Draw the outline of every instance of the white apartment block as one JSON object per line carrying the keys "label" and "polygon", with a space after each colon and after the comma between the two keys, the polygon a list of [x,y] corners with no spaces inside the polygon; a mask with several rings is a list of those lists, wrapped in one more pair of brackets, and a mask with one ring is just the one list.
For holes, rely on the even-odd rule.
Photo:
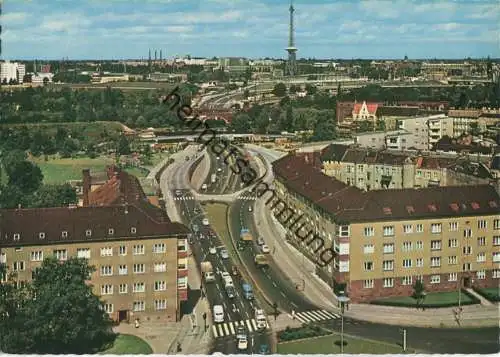
{"label": "white apartment block", "polygon": [[16,80],[19,84],[23,84],[23,79],[26,73],[25,65],[20,63],[7,61],[0,64],[0,82],[8,81],[7,83],[12,80]]}

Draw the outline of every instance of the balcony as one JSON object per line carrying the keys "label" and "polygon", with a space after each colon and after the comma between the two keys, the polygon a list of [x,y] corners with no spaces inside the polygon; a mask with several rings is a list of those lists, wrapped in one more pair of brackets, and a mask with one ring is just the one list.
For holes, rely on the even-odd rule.
{"label": "balcony", "polygon": [[188,254],[188,246],[187,239],[178,239],[177,257],[180,259],[181,258],[187,258]]}
{"label": "balcony", "polygon": [[179,301],[187,301],[188,299],[188,278],[186,277],[181,277],[177,279],[177,287],[178,297]]}
{"label": "balcony", "polygon": [[178,259],[178,263],[177,274],[178,278],[183,277],[187,277],[188,273],[188,259],[186,258],[180,258]]}

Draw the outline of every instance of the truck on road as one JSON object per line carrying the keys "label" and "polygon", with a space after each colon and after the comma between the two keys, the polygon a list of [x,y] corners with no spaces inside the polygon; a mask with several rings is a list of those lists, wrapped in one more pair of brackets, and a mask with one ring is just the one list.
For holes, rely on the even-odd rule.
{"label": "truck on road", "polygon": [[253,240],[253,238],[249,230],[250,229],[242,228],[240,232],[240,240],[242,243],[251,244]]}
{"label": "truck on road", "polygon": [[215,280],[215,276],[213,272],[213,268],[211,262],[209,261],[205,261],[201,263],[201,268],[202,274],[206,282],[214,282]]}
{"label": "truck on road", "polygon": [[266,255],[262,254],[257,254],[254,259],[254,261],[257,267],[264,267],[268,266],[268,261]]}

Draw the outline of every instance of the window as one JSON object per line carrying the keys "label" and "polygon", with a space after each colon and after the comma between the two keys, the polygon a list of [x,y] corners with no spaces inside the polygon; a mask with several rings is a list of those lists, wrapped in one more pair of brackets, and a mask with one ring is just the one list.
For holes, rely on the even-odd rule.
{"label": "window", "polygon": [[411,225],[403,225],[403,229],[405,234],[409,234],[413,233],[413,226]]}
{"label": "window", "polygon": [[493,226],[495,230],[500,229],[500,219],[494,219],[493,222]]}
{"label": "window", "polygon": [[113,285],[109,284],[106,284],[101,286],[101,295],[112,295],[113,293]]}
{"label": "window", "polygon": [[166,247],[165,243],[157,243],[153,245],[153,253],[165,253],[166,251]]}
{"label": "window", "polygon": [[500,244],[500,236],[493,236],[493,245],[495,246],[499,246]]}
{"label": "window", "polygon": [[441,233],[442,231],[442,224],[440,223],[435,223],[431,224],[431,233],[436,234]]}
{"label": "window", "polygon": [[431,250],[441,250],[441,241],[439,240],[435,240],[431,241]]}
{"label": "window", "polygon": [[137,232],[137,231],[136,227],[131,227],[131,234],[136,234]]}
{"label": "window", "polygon": [[62,239],[63,238],[67,238],[68,236],[68,232],[66,231],[62,231],[61,234]]}
{"label": "window", "polygon": [[464,229],[464,238],[470,238],[472,235],[472,230],[470,229]]}
{"label": "window", "polygon": [[7,257],[5,252],[1,252],[0,255],[0,263],[5,264],[6,264],[7,260]]}
{"label": "window", "polygon": [[119,287],[119,294],[127,294],[128,292],[128,285],[126,284],[120,284]]}
{"label": "window", "polygon": [[106,266],[101,266],[100,269],[100,275],[103,276],[111,276],[113,275],[113,271],[112,266],[108,265]]}
{"label": "window", "polygon": [[122,245],[122,246],[119,247],[119,255],[122,256],[126,256],[127,254],[127,247]]}
{"label": "window", "polygon": [[154,272],[166,272],[167,268],[166,263],[154,263]]}
{"label": "window", "polygon": [[133,255],[144,255],[144,245],[134,245],[133,248]]}
{"label": "window", "polygon": [[500,269],[497,269],[493,270],[492,274],[492,278],[495,279],[496,279],[500,278]]}
{"label": "window", "polygon": [[458,222],[450,222],[449,225],[449,231],[458,231]]}
{"label": "window", "polygon": [[393,243],[383,244],[383,253],[386,254],[390,254],[394,253],[394,245]]}
{"label": "window", "polygon": [[134,283],[133,286],[133,293],[144,293],[145,291],[145,284],[144,282],[140,282],[138,283]]}
{"label": "window", "polygon": [[402,251],[405,252],[412,250],[412,242],[408,241],[404,241],[406,242],[403,242],[402,247]]}
{"label": "window", "polygon": [[145,264],[133,264],[133,270],[134,274],[141,274],[145,273]]}
{"label": "window", "polygon": [[440,267],[441,265],[441,257],[431,257],[431,267]]}
{"label": "window", "polygon": [[417,241],[416,244],[416,250],[423,250],[424,246],[423,241]]}
{"label": "window", "polygon": [[383,229],[383,236],[394,236],[394,226],[384,226]]}
{"label": "window", "polygon": [[59,260],[67,260],[67,250],[65,249],[61,249],[59,250],[55,250],[53,251],[53,255]]}
{"label": "window", "polygon": [[350,233],[350,227],[347,225],[340,225],[342,226],[338,226],[338,236],[341,237],[349,237]]}
{"label": "window", "polygon": [[367,237],[371,237],[375,235],[375,232],[374,227],[364,227],[364,236]]}
{"label": "window", "polygon": [[15,241],[19,241],[20,239],[20,234],[16,233],[13,235],[13,240]]}
{"label": "window", "polygon": [[470,271],[472,270],[472,266],[471,263],[464,263],[463,266],[463,271]]}
{"label": "window", "polygon": [[383,261],[383,271],[393,271],[394,269],[394,262],[393,260],[389,260],[387,261]]}
{"label": "window", "polygon": [[108,231],[108,235],[112,236],[113,234],[114,236],[114,229],[113,228],[109,228]]}
{"label": "window", "polygon": [[114,309],[113,304],[106,303],[105,305],[104,303],[104,310],[105,312],[110,314],[113,313]]}
{"label": "window", "polygon": [[164,281],[155,281],[154,286],[154,291],[165,291],[166,289],[166,282]]}
{"label": "window", "polygon": [[440,275],[432,275],[430,278],[430,283],[432,284],[436,284],[440,283]]}
{"label": "window", "polygon": [[373,262],[364,262],[364,270],[367,271],[372,271],[373,269]]}
{"label": "window", "polygon": [[383,287],[386,288],[392,288],[394,285],[394,278],[384,278],[383,281]]}
{"label": "window", "polygon": [[363,283],[363,288],[373,288],[374,284],[374,280],[372,279],[367,279],[369,280],[364,280]]}
{"label": "window", "polygon": [[145,309],[145,302],[143,301],[134,301],[133,304],[133,311],[135,312],[144,311]]}
{"label": "window", "polygon": [[458,245],[458,240],[456,239],[449,239],[448,242],[448,246],[451,248],[456,248]]}
{"label": "window", "polygon": [[412,285],[412,276],[406,276],[402,278],[401,284],[404,285]]}
{"label": "window", "polygon": [[166,299],[162,299],[160,300],[155,300],[154,305],[155,303],[155,310],[165,310],[167,307],[167,301]]}
{"label": "window", "polygon": [[453,282],[458,280],[458,277],[456,272],[452,273],[449,273],[448,280],[449,282]]}
{"label": "window", "polygon": [[127,275],[128,273],[128,269],[127,265],[119,265],[119,275]]}
{"label": "window", "polygon": [[101,257],[104,257],[113,256],[113,248],[111,247],[104,247],[100,249],[100,253]]}
{"label": "window", "polygon": [[31,254],[31,261],[43,261],[43,251],[32,251]]}
{"label": "window", "polygon": [[80,258],[90,259],[91,253],[91,252],[89,248],[77,248],[77,257]]}
{"label": "window", "polygon": [[451,265],[456,265],[457,263],[457,256],[448,256],[448,264]]}
{"label": "window", "polygon": [[477,240],[477,245],[480,246],[485,246],[486,244],[486,238],[484,237],[478,237]]}
{"label": "window", "polygon": [[487,221],[485,220],[478,220],[478,229],[486,229],[487,227]]}
{"label": "window", "polygon": [[40,232],[39,235],[39,239],[45,239],[45,233],[44,232]]}
{"label": "window", "polygon": [[471,246],[464,246],[463,249],[463,254],[466,255],[470,255],[472,253],[471,248]]}
{"label": "window", "polygon": [[492,257],[493,262],[500,262],[500,252],[494,252],[493,255],[493,259]]}
{"label": "window", "polygon": [[92,233],[93,232],[89,229],[87,230],[86,231],[86,237],[91,237]]}
{"label": "window", "polygon": [[416,267],[423,267],[424,263],[422,262],[424,261],[423,258],[417,258],[416,261]]}
{"label": "window", "polygon": [[477,271],[476,274],[477,279],[480,279],[481,280],[486,278],[486,271],[484,270],[479,270],[481,271]]}
{"label": "window", "polygon": [[485,262],[486,260],[486,254],[483,252],[479,253],[478,252],[477,258],[477,262],[482,263],[480,262]]}
{"label": "window", "polygon": [[410,259],[404,259],[403,262],[403,264],[402,264],[404,268],[411,268],[412,266],[412,260]]}
{"label": "window", "polygon": [[24,271],[25,269],[25,262],[23,261],[17,261],[13,263],[13,271]]}
{"label": "window", "polygon": [[421,233],[425,230],[423,228],[423,224],[417,224],[416,227],[416,231],[417,233]]}
{"label": "window", "polygon": [[365,245],[363,250],[364,252],[364,254],[370,254],[374,253],[374,245],[372,244],[368,245]]}

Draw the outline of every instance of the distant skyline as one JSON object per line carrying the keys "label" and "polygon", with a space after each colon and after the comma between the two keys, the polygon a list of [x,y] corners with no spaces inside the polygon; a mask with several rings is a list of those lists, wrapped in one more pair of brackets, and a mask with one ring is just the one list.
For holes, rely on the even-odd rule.
{"label": "distant skyline", "polygon": [[[163,58],[188,55],[195,57],[224,57],[229,56],[255,58],[271,57],[285,59],[288,36],[289,0],[110,0],[32,0],[28,1],[4,0],[0,17],[2,28],[2,59],[59,59],[67,57],[71,59],[109,59],[148,58],[148,49],[162,51]],[[498,0],[429,0],[370,0],[366,1],[294,0],[297,58],[336,58],[340,59],[363,58],[403,59],[405,55],[410,59],[425,59],[442,58],[451,59],[500,57],[500,6]]]}

